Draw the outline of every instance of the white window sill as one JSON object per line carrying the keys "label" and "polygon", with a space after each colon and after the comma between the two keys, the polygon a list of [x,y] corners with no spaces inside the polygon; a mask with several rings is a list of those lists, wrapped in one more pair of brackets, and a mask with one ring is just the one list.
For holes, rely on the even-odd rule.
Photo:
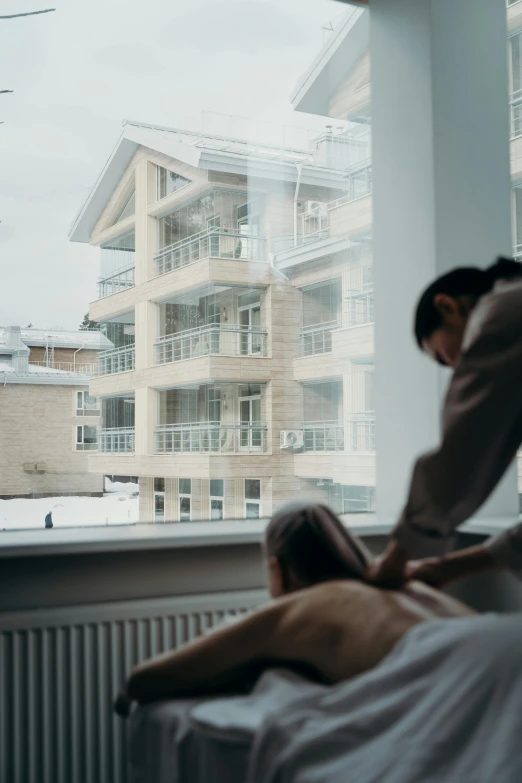
{"label": "white window sill", "polygon": [[[146,524],[61,528],[14,531],[0,531],[0,557],[35,556],[58,554],[62,555],[71,554],[160,549],[165,547],[181,548],[262,543],[267,519],[245,521],[156,524]],[[374,514],[343,515],[343,521],[353,534],[363,537],[387,536],[396,521],[379,521]],[[468,522],[459,529],[460,533],[483,535],[494,535],[517,523],[517,519],[477,519]]]}

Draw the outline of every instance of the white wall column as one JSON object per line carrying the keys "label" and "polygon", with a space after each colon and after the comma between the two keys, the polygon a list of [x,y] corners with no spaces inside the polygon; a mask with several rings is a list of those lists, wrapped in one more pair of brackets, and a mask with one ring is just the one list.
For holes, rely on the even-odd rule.
{"label": "white wall column", "polygon": [[[487,266],[499,254],[511,254],[506,5],[504,0],[370,0],[370,46],[372,81],[374,256],[376,327],[377,503],[381,521],[395,521],[404,503],[414,457],[439,441],[441,401],[447,378],[417,349],[412,336],[413,310],[420,292],[435,277],[458,265]],[[494,519],[513,519],[517,512],[516,477],[512,469],[482,513]]]}

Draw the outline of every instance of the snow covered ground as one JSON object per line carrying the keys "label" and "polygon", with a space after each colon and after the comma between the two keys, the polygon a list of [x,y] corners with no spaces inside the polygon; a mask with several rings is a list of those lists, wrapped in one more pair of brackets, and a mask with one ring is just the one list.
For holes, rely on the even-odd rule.
{"label": "snow covered ground", "polygon": [[138,484],[112,482],[106,478],[105,493],[103,498],[89,497],[52,497],[36,499],[26,499],[0,500],[0,530],[45,528],[45,515],[51,510],[54,527],[64,527],[129,524],[138,522]]}

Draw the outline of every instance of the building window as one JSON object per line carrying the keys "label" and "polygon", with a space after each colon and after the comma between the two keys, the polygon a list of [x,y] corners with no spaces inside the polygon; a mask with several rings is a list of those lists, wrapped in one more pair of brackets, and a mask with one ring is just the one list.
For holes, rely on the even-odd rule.
{"label": "building window", "polygon": [[165,522],[165,478],[154,478],[154,523],[161,523]]}
{"label": "building window", "polygon": [[211,520],[223,520],[224,495],[224,479],[210,479],[210,512]]}
{"label": "building window", "polygon": [[245,517],[248,519],[256,519],[261,517],[261,481],[258,479],[245,479]]}
{"label": "building window", "polygon": [[96,450],[97,446],[97,430],[94,426],[86,425],[78,425],[76,428],[76,451]]}
{"label": "building window", "polygon": [[159,166],[157,168],[157,198],[159,200],[189,184],[190,184],[190,180],[174,172]]}
{"label": "building window", "polygon": [[97,398],[90,395],[88,391],[80,391],[76,393],[76,416],[99,416],[100,412],[99,403]]}
{"label": "building window", "polygon": [[192,488],[191,483],[191,479],[181,478],[179,480],[179,518],[180,522],[191,522],[191,492]]}
{"label": "building window", "polygon": [[117,217],[115,221],[115,224],[135,214],[135,189],[133,189],[132,193],[131,193]]}
{"label": "building window", "polygon": [[369,486],[343,485],[332,484],[328,487],[329,493],[329,503],[337,513],[345,514],[366,513],[375,513],[375,487]]}

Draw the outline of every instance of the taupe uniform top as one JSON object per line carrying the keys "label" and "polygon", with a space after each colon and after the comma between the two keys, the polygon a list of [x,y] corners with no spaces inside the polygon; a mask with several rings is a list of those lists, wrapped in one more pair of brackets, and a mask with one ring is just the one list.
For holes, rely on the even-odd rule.
{"label": "taupe uniform top", "polygon": [[[491,292],[481,297],[472,311],[464,337],[462,357],[455,369],[444,405],[442,443],[437,449],[420,457],[414,468],[407,504],[393,535],[413,556],[443,553],[451,534],[484,503],[499,482],[522,442],[522,278],[498,281]],[[489,550],[498,562],[522,575],[522,523],[488,541]]]}

